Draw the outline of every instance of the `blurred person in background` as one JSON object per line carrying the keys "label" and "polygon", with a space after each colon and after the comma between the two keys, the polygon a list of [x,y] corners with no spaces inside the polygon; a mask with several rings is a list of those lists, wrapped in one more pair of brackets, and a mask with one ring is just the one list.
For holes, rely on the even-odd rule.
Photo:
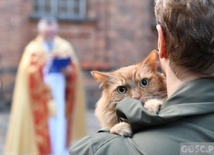
{"label": "blurred person in background", "polygon": [[[26,46],[18,70],[15,86],[11,113],[9,126],[5,148],[5,155],[64,155],[68,154],[68,147],[73,142],[81,138],[86,134],[85,111],[85,103],[83,85],[81,78],[81,73],[77,58],[72,47],[69,42],[57,36],[58,26],[56,19],[51,17],[40,19],[38,26],[38,36]],[[69,63],[58,71],[50,71],[54,60],[58,58],[69,58]]]}

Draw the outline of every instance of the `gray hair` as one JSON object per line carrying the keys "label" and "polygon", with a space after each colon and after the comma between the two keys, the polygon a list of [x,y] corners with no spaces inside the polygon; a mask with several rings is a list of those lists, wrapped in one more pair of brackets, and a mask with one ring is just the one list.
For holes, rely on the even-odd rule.
{"label": "gray hair", "polygon": [[58,23],[56,19],[57,18],[51,17],[44,17],[40,19],[37,26],[38,30],[39,31],[43,30],[43,28],[47,25],[56,26],[54,27],[58,28]]}

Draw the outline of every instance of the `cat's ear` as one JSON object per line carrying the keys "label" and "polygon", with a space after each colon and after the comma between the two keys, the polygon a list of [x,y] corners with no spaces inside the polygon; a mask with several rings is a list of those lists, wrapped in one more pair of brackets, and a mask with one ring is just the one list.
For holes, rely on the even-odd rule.
{"label": "cat's ear", "polygon": [[157,70],[157,51],[155,50],[154,49],[142,63],[143,65],[147,65],[147,66],[151,67],[152,70],[155,71]]}
{"label": "cat's ear", "polygon": [[93,71],[91,73],[94,78],[101,84],[105,81],[106,81],[107,78],[110,77],[110,74],[105,72]]}

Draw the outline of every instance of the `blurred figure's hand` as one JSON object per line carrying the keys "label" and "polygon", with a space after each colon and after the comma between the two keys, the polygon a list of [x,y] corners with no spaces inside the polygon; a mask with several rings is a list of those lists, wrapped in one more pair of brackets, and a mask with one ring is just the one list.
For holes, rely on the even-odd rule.
{"label": "blurred figure's hand", "polygon": [[52,54],[47,54],[45,57],[45,64],[49,64],[54,58],[58,58],[59,56],[59,54],[55,53],[50,53]]}
{"label": "blurred figure's hand", "polygon": [[61,71],[65,76],[69,76],[72,72],[72,70],[71,66],[67,66],[67,67],[61,70]]}

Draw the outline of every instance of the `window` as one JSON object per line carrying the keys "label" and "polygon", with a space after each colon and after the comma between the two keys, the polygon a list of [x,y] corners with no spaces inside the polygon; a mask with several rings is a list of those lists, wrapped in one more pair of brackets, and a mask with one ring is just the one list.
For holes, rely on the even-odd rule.
{"label": "window", "polygon": [[33,16],[38,17],[40,17],[48,15],[52,15],[60,19],[84,19],[86,14],[86,0],[34,0],[34,11]]}

